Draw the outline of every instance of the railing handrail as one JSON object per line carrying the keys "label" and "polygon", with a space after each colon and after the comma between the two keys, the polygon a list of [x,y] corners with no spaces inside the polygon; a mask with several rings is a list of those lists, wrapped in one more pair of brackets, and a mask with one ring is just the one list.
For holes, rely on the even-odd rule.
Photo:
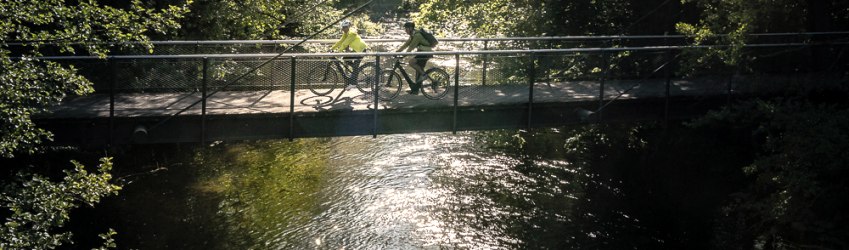
{"label": "railing handrail", "polygon": [[[421,55],[452,55],[515,54],[538,53],[536,54],[555,53],[605,52],[638,51],[659,51],[693,49],[722,48],[730,47],[732,45],[685,45],[681,46],[658,46],[624,47],[586,48],[548,49],[506,50],[479,50],[471,51],[467,50],[453,51],[413,52],[379,52],[357,53],[289,53],[283,54],[286,57],[323,57],[346,56],[379,56],[383,57],[392,56]],[[44,60],[66,60],[121,59],[191,59],[214,58],[271,58],[280,56],[281,54],[275,53],[253,53],[249,54],[190,54],[168,55],[110,55],[103,58],[95,56],[52,56],[32,57],[32,58]],[[828,43],[785,43],[763,44],[747,44],[742,46],[748,48],[777,47],[800,47],[816,45],[847,45],[849,42],[830,42]],[[19,59],[22,57],[13,57],[13,59]]]}
{"label": "railing handrail", "polygon": [[[557,41],[555,40],[570,41],[607,40],[650,39],[668,39],[685,38],[688,36],[682,35],[600,35],[596,36],[556,36],[534,37],[505,37],[483,38],[439,38],[442,42],[475,42],[498,41]],[[235,44],[270,44],[274,45],[281,44],[296,44],[302,40],[167,40],[165,41],[149,41],[154,45],[198,45]],[[849,31],[833,31],[829,32],[806,32],[764,33],[748,34],[753,37],[762,36],[807,36],[830,35],[849,35]],[[375,43],[402,42],[407,40],[405,39],[375,38],[367,38],[363,41]],[[339,39],[314,39],[306,42],[309,43],[335,43]],[[142,42],[125,42],[121,43],[111,42],[101,42],[104,44],[139,44]],[[8,42],[7,45],[23,45],[31,42]],[[714,36],[728,36],[723,33]]]}

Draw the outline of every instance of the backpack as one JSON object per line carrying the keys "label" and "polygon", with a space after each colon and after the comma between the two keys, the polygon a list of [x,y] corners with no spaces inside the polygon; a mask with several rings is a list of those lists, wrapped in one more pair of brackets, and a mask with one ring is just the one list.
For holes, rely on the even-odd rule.
{"label": "backpack", "polygon": [[432,33],[425,31],[427,30],[421,29],[419,31],[424,38],[430,43],[430,47],[435,47],[439,42]]}

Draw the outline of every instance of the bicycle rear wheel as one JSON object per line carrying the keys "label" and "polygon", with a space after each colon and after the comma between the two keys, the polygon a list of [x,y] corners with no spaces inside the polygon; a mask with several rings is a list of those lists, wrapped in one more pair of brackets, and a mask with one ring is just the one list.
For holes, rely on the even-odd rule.
{"label": "bicycle rear wheel", "polygon": [[362,64],[359,68],[357,76],[356,86],[359,91],[363,93],[370,94],[372,90],[372,86],[375,80],[375,72],[379,70],[374,62],[369,62]]}
{"label": "bicycle rear wheel", "polygon": [[308,75],[307,84],[310,91],[314,94],[320,96],[324,96],[329,94],[335,89],[337,85],[341,83],[341,77],[337,71],[332,67],[325,66],[322,66],[311,69]]}
{"label": "bicycle rear wheel", "polygon": [[449,74],[440,68],[432,68],[425,71],[426,79],[422,82],[421,91],[426,98],[434,100],[440,99],[444,97],[449,91],[451,84]]}

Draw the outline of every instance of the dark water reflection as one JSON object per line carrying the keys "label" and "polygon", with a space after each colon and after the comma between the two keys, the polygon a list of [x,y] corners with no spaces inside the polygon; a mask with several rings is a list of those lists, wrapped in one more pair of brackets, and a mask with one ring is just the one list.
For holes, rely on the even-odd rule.
{"label": "dark water reflection", "polygon": [[92,222],[100,227],[111,227],[119,231],[118,242],[122,248],[158,249],[166,248],[189,249],[353,249],[466,248],[503,249],[526,248],[605,248],[664,247],[664,230],[649,227],[633,214],[629,199],[619,188],[619,181],[577,167],[551,154],[516,153],[486,142],[481,132],[457,134],[388,135],[376,138],[362,137],[223,144],[202,148],[168,146],[144,150],[135,150],[116,165],[143,174],[133,175],[130,170],[118,170],[117,176],[124,176],[128,183],[120,196],[106,201],[98,208]]}

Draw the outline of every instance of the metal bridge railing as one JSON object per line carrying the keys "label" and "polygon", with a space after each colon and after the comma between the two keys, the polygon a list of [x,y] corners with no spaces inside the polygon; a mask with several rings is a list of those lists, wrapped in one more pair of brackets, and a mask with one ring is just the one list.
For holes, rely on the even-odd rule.
{"label": "metal bridge railing", "polygon": [[[619,47],[664,46],[681,46],[689,44],[689,39],[682,35],[601,35],[599,36],[571,36],[525,37],[476,38],[440,38],[441,43],[437,50],[486,50],[543,49]],[[202,41],[152,41],[154,55],[213,54],[240,54],[279,53],[292,46],[301,43],[301,40],[206,40]],[[757,44],[772,43],[802,43],[814,40],[832,40],[836,38],[845,38],[849,32],[807,32],[803,33],[769,33],[749,34],[749,43]],[[323,51],[338,40],[335,39],[317,39],[306,41],[293,51],[303,53]],[[371,46],[373,51],[391,51],[398,47],[406,39],[363,39]],[[107,43],[113,46],[112,55],[129,55],[148,54],[148,50],[139,46],[132,48],[122,48],[116,43]],[[724,36],[718,35],[702,44],[721,44]],[[12,42],[6,44],[12,47],[25,45],[26,43]],[[139,45],[133,42],[124,44]],[[41,47],[49,47],[48,43]]]}
{"label": "metal bridge railing", "polygon": [[[762,61],[744,71],[738,68],[722,68],[711,62],[684,65],[683,54],[696,50],[720,48],[724,46],[673,46],[555,49],[420,52],[416,53],[298,53],[281,55],[272,54],[230,54],[110,56],[105,60],[88,57],[42,57],[46,60],[61,60],[73,64],[95,84],[96,94],[109,94],[109,117],[138,115],[145,113],[161,116],[174,116],[188,114],[205,116],[214,113],[284,113],[317,112],[340,109],[372,110],[376,118],[383,109],[409,109],[421,107],[455,109],[473,107],[507,105],[527,105],[529,122],[533,120],[533,105],[543,103],[586,101],[598,103],[585,111],[598,119],[606,106],[620,99],[648,97],[668,99],[675,96],[726,95],[730,97],[743,92],[776,91],[780,81],[771,80],[757,81],[752,79],[788,73],[812,72],[818,70],[809,67],[812,62],[825,61],[839,72],[847,72],[846,41],[826,44],[791,43],[775,44],[752,44],[745,47],[747,57]],[[310,93],[310,77],[316,69],[325,68],[334,57],[362,56],[362,64],[373,63],[381,70],[392,68],[394,56],[426,55],[434,55],[428,66],[442,68],[450,76],[451,86],[447,95],[441,99],[431,100],[403,93],[391,100],[380,99],[380,92],[365,93],[355,89],[342,95],[342,88],[322,97]],[[681,66],[698,68],[698,74],[678,74]],[[148,103],[139,103],[132,97],[146,95]],[[812,48],[819,50],[818,57],[827,54],[828,58],[815,58]],[[374,70],[371,79],[385,77]],[[270,58],[278,58],[267,63]]]}

